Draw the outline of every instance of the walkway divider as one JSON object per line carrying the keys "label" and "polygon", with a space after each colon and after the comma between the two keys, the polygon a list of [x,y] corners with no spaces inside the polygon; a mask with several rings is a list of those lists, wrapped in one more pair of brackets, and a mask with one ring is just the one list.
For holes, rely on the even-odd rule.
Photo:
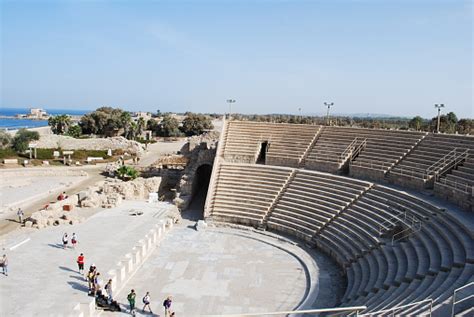
{"label": "walkway divider", "polygon": [[[106,283],[110,279],[112,279],[112,286],[113,296],[115,297],[124,289],[126,285],[152,253],[162,240],[165,234],[173,228],[173,219],[168,219],[166,220],[162,220],[151,229],[143,238],[138,241],[137,245],[133,247],[131,251],[123,256],[112,269],[107,272],[107,278],[102,282]],[[95,299],[85,298],[83,299],[85,300],[74,304],[72,309],[73,311],[70,316],[79,317],[89,317],[101,315],[102,310],[96,310]]]}

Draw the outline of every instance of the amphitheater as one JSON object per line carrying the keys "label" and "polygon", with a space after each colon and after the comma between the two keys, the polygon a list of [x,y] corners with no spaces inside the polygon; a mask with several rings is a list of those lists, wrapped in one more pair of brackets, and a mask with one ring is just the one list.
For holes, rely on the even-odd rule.
{"label": "amphitheater", "polygon": [[229,226],[247,226],[259,230],[297,239],[300,245],[317,249],[327,254],[342,273],[345,285],[337,302],[337,307],[365,306],[359,315],[372,316],[393,315],[474,316],[474,137],[418,132],[325,126],[227,121],[223,127],[213,166],[204,208],[204,217],[208,223]]}

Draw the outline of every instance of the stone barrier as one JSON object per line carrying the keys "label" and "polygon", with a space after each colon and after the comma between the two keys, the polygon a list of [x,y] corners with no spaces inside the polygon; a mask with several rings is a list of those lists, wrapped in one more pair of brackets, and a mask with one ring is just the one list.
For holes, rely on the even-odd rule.
{"label": "stone barrier", "polygon": [[[134,275],[149,256],[159,244],[165,233],[172,229],[173,225],[173,219],[165,219],[167,220],[162,220],[151,229],[144,238],[139,240],[136,246],[132,248],[132,252],[125,254],[116,265],[116,266],[108,271],[106,281],[112,278],[112,287],[114,298],[122,291],[128,282]],[[95,298],[86,303],[74,303],[71,316],[78,317],[88,317],[97,316],[100,312],[96,310],[95,303]]]}

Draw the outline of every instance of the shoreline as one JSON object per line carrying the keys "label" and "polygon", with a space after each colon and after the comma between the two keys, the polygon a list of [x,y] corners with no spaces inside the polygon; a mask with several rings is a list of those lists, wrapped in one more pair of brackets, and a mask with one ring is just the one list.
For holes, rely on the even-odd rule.
{"label": "shoreline", "polygon": [[[46,125],[48,126],[36,127],[28,128],[24,128],[31,131],[36,131],[41,135],[47,135],[52,134],[52,132],[50,126]],[[1,127],[0,128],[1,129],[5,129],[6,132],[13,136],[17,133],[20,128],[9,129]]]}

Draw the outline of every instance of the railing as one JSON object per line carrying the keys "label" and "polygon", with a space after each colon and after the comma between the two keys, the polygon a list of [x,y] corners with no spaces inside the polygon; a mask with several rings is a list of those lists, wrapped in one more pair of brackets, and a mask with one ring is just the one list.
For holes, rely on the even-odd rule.
{"label": "railing", "polygon": [[[390,218],[379,224],[379,236],[381,236],[384,231],[388,231],[400,223],[404,224],[406,228],[392,236],[392,245],[397,241],[404,238],[404,237],[408,236],[414,232],[421,230],[422,222],[417,216],[406,210],[401,211],[399,208],[403,209],[405,208],[396,203],[391,203],[396,205],[397,209],[395,209],[390,206],[389,207],[390,210],[399,212],[399,214]],[[388,205],[391,202],[387,201]]]}
{"label": "railing", "polygon": [[[421,306],[421,307],[429,305],[429,314],[426,316],[431,316],[432,312],[433,300],[431,299],[426,299],[421,301],[408,304],[400,306],[374,312],[362,314],[357,316],[362,316],[366,317],[371,316],[376,316],[384,314],[384,315],[387,314],[393,316],[399,315],[402,316],[405,314],[401,313],[396,314],[396,312],[402,310],[400,309],[405,309],[420,305],[426,303],[426,304]],[[414,314],[409,314],[412,315]]]}
{"label": "railing", "polygon": [[350,159],[351,160],[361,152],[367,145],[367,139],[364,139],[360,144],[356,146],[351,154]]}
{"label": "railing", "polygon": [[466,159],[469,155],[469,149],[466,149],[461,152],[460,153],[458,148],[455,148],[434,163],[425,169],[421,168],[403,166],[399,166],[397,170],[392,170],[391,173],[406,176],[404,175],[414,177],[416,173],[419,179],[420,177],[424,180],[429,180],[433,175],[437,179],[450,169],[454,168],[461,162]]}
{"label": "railing", "polygon": [[341,154],[340,156],[340,160],[343,161],[349,156],[352,154],[353,150],[356,146],[358,139],[358,137],[356,137],[346,148]]}
{"label": "railing", "polygon": [[437,179],[437,182],[451,187],[455,189],[468,194],[473,193],[473,186],[469,184],[464,182],[460,182],[456,180],[449,180],[445,178],[441,178]]}
{"label": "railing", "polygon": [[372,161],[368,162],[362,161],[356,161],[358,160],[351,162],[351,165],[354,166],[365,167],[378,170],[385,171],[386,171],[391,168],[394,164],[390,162],[376,162]]}
{"label": "railing", "polygon": [[445,172],[450,169],[455,167],[462,161],[468,158],[469,154],[469,149],[465,149],[463,152],[459,152],[458,148],[455,148],[447,154],[436,162],[426,169],[426,174],[429,175],[433,174],[438,178]]}
{"label": "railing", "polygon": [[352,307],[325,308],[315,309],[302,310],[284,311],[273,312],[257,313],[244,313],[224,315],[223,314],[215,315],[202,315],[208,317],[215,317],[219,316],[222,317],[233,317],[256,316],[279,316],[294,315],[307,314],[330,313],[351,312],[355,312],[357,316],[362,316],[357,313],[367,309],[367,306],[354,306]]}
{"label": "railing", "polygon": [[[455,313],[455,305],[458,304],[459,304],[465,301],[474,299],[474,282],[471,282],[459,288],[455,289],[453,293],[452,306],[451,317],[453,317]],[[469,293],[466,297],[459,300],[456,300],[456,297],[458,293],[462,293],[467,287],[472,287],[472,288]]]}

